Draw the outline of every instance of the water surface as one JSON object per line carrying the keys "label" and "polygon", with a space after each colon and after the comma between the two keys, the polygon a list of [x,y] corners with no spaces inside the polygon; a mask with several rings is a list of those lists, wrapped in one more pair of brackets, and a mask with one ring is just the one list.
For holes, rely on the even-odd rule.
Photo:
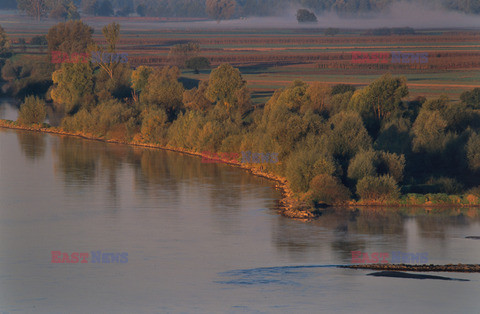
{"label": "water surface", "polygon": [[[427,274],[469,280],[457,281],[366,276],[373,271],[340,269],[328,265],[350,264],[352,249],[367,252],[429,252],[429,263],[480,263],[480,241],[464,237],[480,235],[480,217],[477,209],[444,209],[429,211],[421,209],[329,210],[318,220],[306,223],[281,217],[275,209],[280,194],[268,180],[252,176],[243,170],[220,164],[201,164],[202,159],[171,152],[105,143],[55,135],[0,129],[0,313],[326,313],[479,313],[480,274],[434,273]],[[98,264],[52,264],[51,253],[54,249],[64,252],[128,252],[128,263]]]}

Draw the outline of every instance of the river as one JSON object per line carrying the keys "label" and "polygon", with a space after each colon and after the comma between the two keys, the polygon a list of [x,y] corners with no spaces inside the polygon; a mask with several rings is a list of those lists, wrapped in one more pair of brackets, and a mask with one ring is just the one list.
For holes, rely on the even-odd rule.
{"label": "river", "polygon": [[[480,274],[436,273],[431,274],[469,281],[395,278],[367,276],[374,271],[343,269],[332,267],[351,263],[351,251],[374,252],[428,252],[428,264],[480,263],[480,241],[464,237],[480,235],[480,215],[477,209],[440,209],[428,211],[423,209],[345,209],[327,210],[317,221],[303,222],[282,217],[275,209],[280,193],[270,181],[254,176],[243,170],[222,164],[203,164],[199,158],[177,153],[33,132],[0,129],[0,313],[358,313],[478,313],[480,309]],[[128,261],[123,263],[52,263],[52,251],[73,252],[128,252]],[[14,119],[11,109],[2,108],[0,118]]]}

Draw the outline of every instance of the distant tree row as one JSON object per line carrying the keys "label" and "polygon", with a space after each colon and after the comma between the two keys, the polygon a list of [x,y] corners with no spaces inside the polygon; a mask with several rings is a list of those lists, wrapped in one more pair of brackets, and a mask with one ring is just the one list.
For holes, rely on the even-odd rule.
{"label": "distant tree row", "polygon": [[72,20],[76,20],[81,19],[76,6],[72,0],[17,0],[18,5],[18,9],[39,20],[45,17],[49,17],[55,19]]}
{"label": "distant tree row", "polygon": [[[234,17],[257,16],[266,16],[278,14],[279,10],[292,5],[307,8],[311,11],[302,8],[296,14],[300,22],[316,22],[315,13],[320,13],[326,11],[332,11],[342,15],[356,15],[369,12],[380,12],[395,0],[278,0],[160,0],[16,0],[19,9],[36,18],[49,17],[59,19],[78,19],[77,7],[81,6],[83,14],[102,16],[128,16],[135,13],[141,16],[172,17],[209,17],[218,21]],[[443,4],[447,9],[460,11],[472,14],[480,14],[480,2],[476,1],[456,0],[444,0]],[[0,9],[11,9],[15,8],[14,0],[4,0],[0,5]]]}

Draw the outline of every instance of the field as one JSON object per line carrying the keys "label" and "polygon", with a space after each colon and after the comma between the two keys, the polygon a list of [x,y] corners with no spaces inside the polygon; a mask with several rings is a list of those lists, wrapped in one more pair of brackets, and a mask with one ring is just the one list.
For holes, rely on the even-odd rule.
{"label": "field", "polygon": [[[105,24],[115,21],[121,24],[121,38],[117,51],[128,53],[130,64],[135,67],[140,65],[161,66],[169,64],[168,55],[169,49],[176,44],[190,42],[198,42],[201,47],[201,55],[209,58],[213,66],[227,62],[239,68],[253,91],[253,98],[256,103],[265,102],[274,90],[290,84],[294,80],[299,79],[307,82],[320,81],[332,84],[344,83],[353,84],[359,87],[365,86],[384,73],[389,72],[395,75],[406,75],[410,91],[410,100],[418,96],[435,97],[445,93],[454,101],[458,100],[460,93],[480,86],[480,30],[417,30],[415,35],[369,36],[363,34],[365,30],[343,30],[337,35],[333,37],[323,35],[324,29],[279,29],[225,28],[207,21],[182,21],[155,19],[88,18],[83,21],[95,28],[94,38],[100,43],[104,44],[101,28]],[[358,51],[371,53],[384,52],[421,52],[428,53],[428,62],[424,64],[382,64],[378,63],[356,64],[352,62],[352,53]],[[14,42],[23,37],[28,41],[32,36],[45,34],[54,23],[50,21],[36,24],[36,22],[21,23],[16,16],[1,15],[0,22]],[[208,77],[210,71],[202,71],[198,75],[189,70],[184,70],[182,75],[187,86],[192,86]],[[27,46],[26,54],[46,55],[46,51]]]}

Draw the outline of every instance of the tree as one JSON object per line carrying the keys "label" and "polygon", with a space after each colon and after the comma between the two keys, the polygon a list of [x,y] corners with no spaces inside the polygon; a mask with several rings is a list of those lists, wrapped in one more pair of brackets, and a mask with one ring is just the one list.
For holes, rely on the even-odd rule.
{"label": "tree", "polygon": [[352,97],[351,107],[362,115],[362,117],[366,118],[370,116],[373,111],[375,117],[378,121],[386,117],[390,117],[392,113],[398,109],[402,101],[402,99],[408,95],[408,89],[405,77],[393,77],[388,74],[386,74],[373,82],[364,89],[360,91]]}
{"label": "tree", "polygon": [[67,53],[67,54],[87,52],[88,47],[95,44],[92,38],[92,35],[94,31],[91,27],[85,24],[81,21],[69,21],[64,23],[60,23],[50,28],[48,34],[47,33],[48,48],[50,52],[55,51],[59,51]]}
{"label": "tree", "polygon": [[136,12],[139,16],[144,17],[146,14],[146,9],[145,5],[144,5],[141,4],[137,6],[136,11]]}
{"label": "tree", "polygon": [[329,121],[331,128],[330,134],[328,134],[329,147],[329,151],[333,153],[335,157],[340,157],[347,160],[361,150],[370,150],[371,146],[371,140],[360,116],[355,112],[348,111],[346,112],[341,112],[333,116]]}
{"label": "tree", "polygon": [[45,119],[46,116],[45,103],[46,102],[35,96],[29,96],[25,98],[24,103],[20,107],[18,118],[17,120],[19,124],[27,125],[32,124],[42,123]]}
{"label": "tree", "polygon": [[37,35],[39,36],[35,36],[30,40],[30,44],[32,45],[47,46],[48,44],[48,43],[47,39],[45,35]]}
{"label": "tree", "polygon": [[463,92],[460,97],[461,101],[471,108],[476,109],[480,109],[480,88],[475,88],[472,90]]}
{"label": "tree", "polygon": [[65,20],[67,17],[67,10],[63,3],[58,3],[52,8],[50,12],[49,17],[53,19],[60,19]]}
{"label": "tree", "polygon": [[210,68],[210,62],[207,58],[203,57],[194,57],[189,59],[185,62],[185,66],[190,69],[194,70],[195,74],[199,74],[199,70],[203,69],[207,69]]}
{"label": "tree", "polygon": [[206,111],[212,106],[212,102],[209,101],[205,96],[205,92],[209,84],[205,81],[203,81],[199,84],[198,88],[194,88],[190,90],[186,90],[183,95],[183,103],[185,107],[191,109],[201,111]]}
{"label": "tree", "polygon": [[28,15],[36,18],[36,20],[40,20],[41,18],[46,16],[48,11],[48,8],[46,0],[17,0],[18,6],[19,11],[23,11],[28,14]]}
{"label": "tree", "polygon": [[54,102],[63,105],[66,113],[72,113],[82,106],[86,107],[91,103],[93,95],[93,70],[89,63],[63,63],[60,69],[53,73],[52,78],[54,85],[51,91],[51,97]]}
{"label": "tree", "polygon": [[156,69],[149,75],[147,84],[143,89],[139,100],[148,107],[161,108],[165,109],[171,118],[182,106],[182,101],[184,89],[182,84],[178,80],[180,73],[179,69],[175,67],[168,67],[168,66],[161,69]]}
{"label": "tree", "polygon": [[103,0],[100,4],[98,8],[97,14],[100,16],[112,16],[114,13],[112,3],[108,0]]}
{"label": "tree", "polygon": [[469,165],[472,170],[476,171],[480,170],[480,135],[473,133],[470,138],[467,144],[466,151],[467,149],[467,156]]}
{"label": "tree", "polygon": [[11,43],[5,31],[1,25],[0,27],[0,58],[5,58],[10,57],[11,53]]}
{"label": "tree", "polygon": [[169,54],[169,58],[172,64],[173,65],[179,67],[186,67],[186,61],[192,58],[197,57],[200,52],[200,46],[198,43],[190,42],[185,44],[178,44],[173,46],[170,50]]}
{"label": "tree", "polygon": [[235,12],[236,4],[236,0],[206,0],[206,12],[211,18],[215,19],[218,24],[222,20],[230,19]]}
{"label": "tree", "polygon": [[338,94],[342,94],[348,92],[355,92],[356,90],[355,86],[347,84],[337,84],[333,86],[332,87],[331,92],[331,96],[337,95]]}
{"label": "tree", "polygon": [[222,64],[217,68],[212,71],[209,78],[208,87],[206,91],[206,97],[212,102],[216,102],[224,105],[228,107],[232,106],[235,102],[235,93],[246,85],[246,83],[243,78],[239,70],[235,68],[228,64]]}
{"label": "tree", "polygon": [[415,121],[413,125],[412,131],[414,135],[413,144],[413,151],[416,152],[422,151],[433,152],[441,152],[444,148],[445,130],[448,124],[441,116],[439,111],[422,110]]}
{"label": "tree", "polygon": [[108,52],[112,53],[116,52],[116,45],[119,39],[120,35],[120,24],[114,22],[110,24],[103,27],[102,32],[108,44]]}
{"label": "tree", "polygon": [[71,1],[67,6],[66,10],[67,12],[67,17],[66,15],[67,20],[78,20],[80,19],[80,15],[78,12],[78,10],[74,3]]}
{"label": "tree", "polygon": [[299,9],[297,12],[296,17],[298,22],[301,23],[315,23],[317,22],[317,18],[315,14],[312,12],[308,10],[304,9]]}
{"label": "tree", "polygon": [[328,100],[329,100],[331,93],[331,88],[328,84],[317,82],[312,82],[306,90],[306,94],[310,97],[311,104],[311,108],[317,112],[320,113],[326,109]]}
{"label": "tree", "polygon": [[81,4],[82,6],[83,13],[93,15],[97,15],[97,12],[99,8],[99,1],[97,0],[82,0]]}
{"label": "tree", "polygon": [[152,67],[140,66],[138,68],[133,71],[132,70],[131,79],[132,85],[131,85],[133,92],[133,97],[136,102],[138,98],[138,97],[137,93],[141,93],[143,89],[144,89],[148,82],[148,78],[153,71]]}

